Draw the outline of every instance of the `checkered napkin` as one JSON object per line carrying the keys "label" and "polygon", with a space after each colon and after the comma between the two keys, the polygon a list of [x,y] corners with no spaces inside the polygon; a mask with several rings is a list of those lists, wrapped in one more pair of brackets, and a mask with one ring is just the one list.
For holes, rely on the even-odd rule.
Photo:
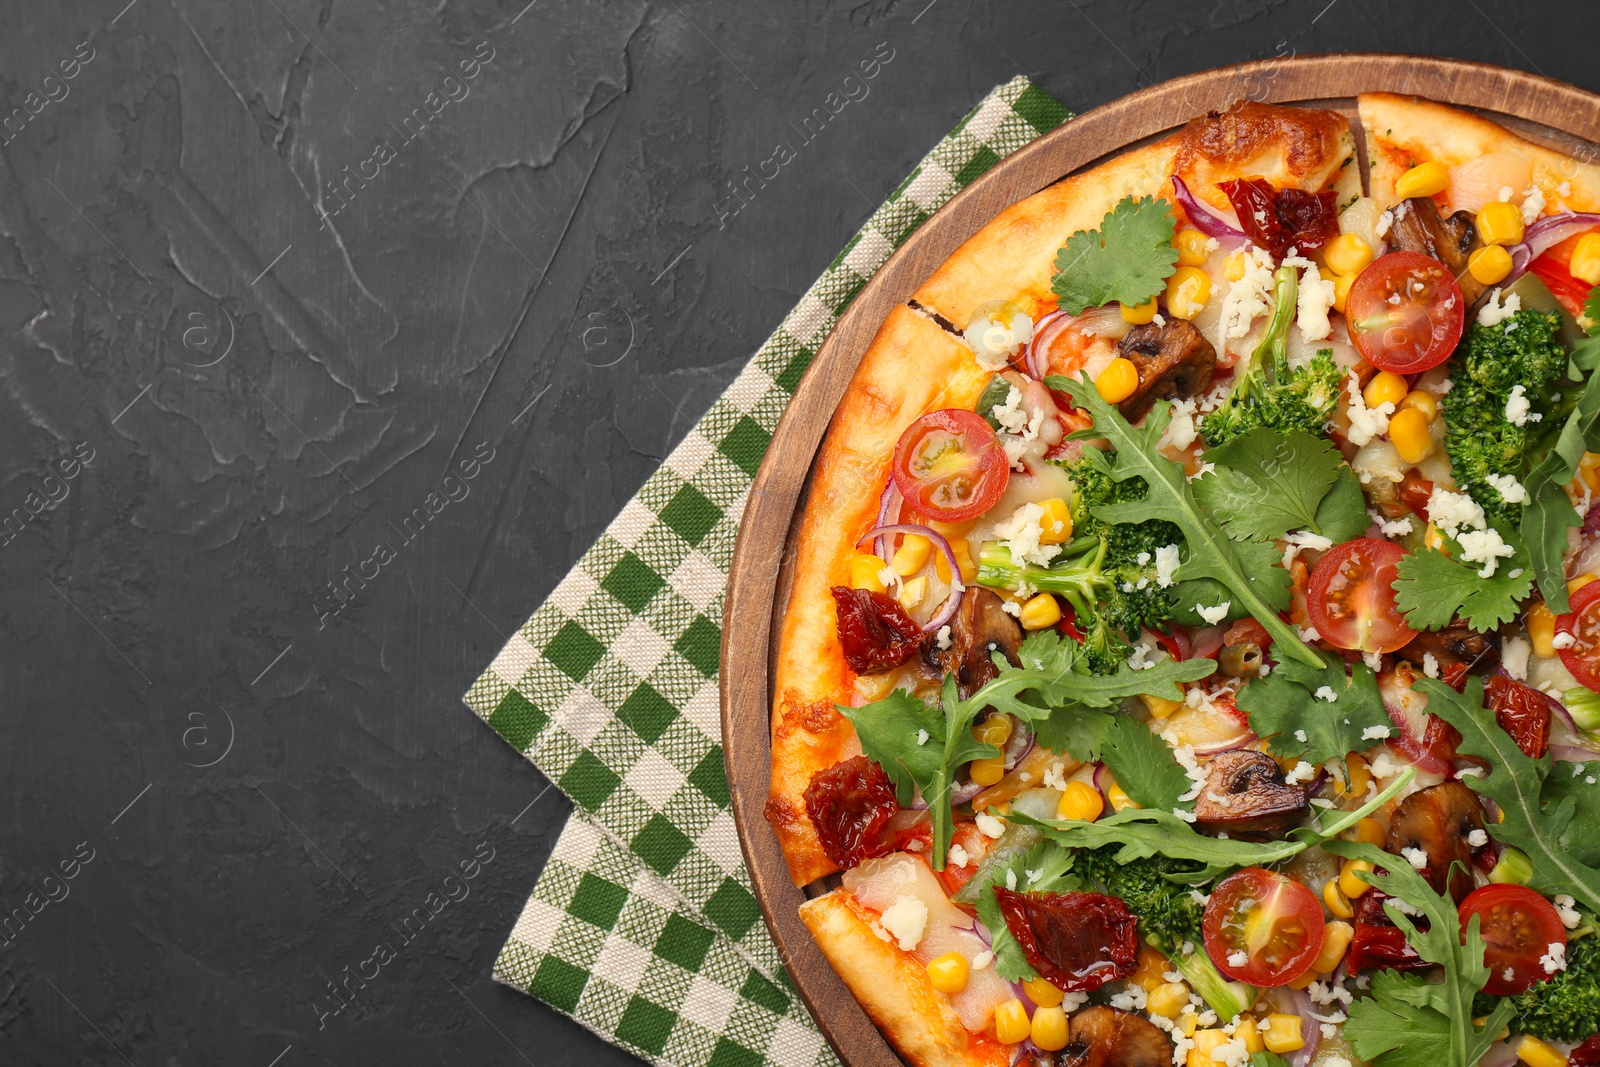
{"label": "checkered napkin", "polygon": [[733,825],[721,740],[717,675],[724,591],[745,500],[777,422],[814,353],[851,299],[899,244],[949,198],[1007,155],[1070,117],[1059,103],[1021,76],[991,92],[876,211],[727,390],[464,696],[467,705],[571,797],[577,807],[494,967],[496,979],[535,995],[610,1041],[661,1067],[819,1067],[838,1064],[791,985],[760,917]]}

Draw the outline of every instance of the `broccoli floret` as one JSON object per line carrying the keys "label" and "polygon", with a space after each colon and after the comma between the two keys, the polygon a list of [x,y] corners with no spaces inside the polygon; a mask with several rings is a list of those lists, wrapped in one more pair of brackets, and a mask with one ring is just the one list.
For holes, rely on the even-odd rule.
{"label": "broccoli floret", "polygon": [[1295,267],[1281,267],[1275,272],[1274,311],[1262,340],[1236,374],[1233,389],[1217,409],[1200,419],[1199,432],[1214,447],[1262,426],[1283,433],[1299,431],[1321,436],[1337,404],[1342,374],[1329,349],[1320,350],[1304,367],[1292,368],[1288,360],[1287,331],[1295,317],[1298,285]]}
{"label": "broccoli floret", "polygon": [[[1556,396],[1568,364],[1568,351],[1557,338],[1560,315],[1527,310],[1515,312],[1504,324],[1494,326],[1472,325],[1452,358],[1450,373],[1454,388],[1441,400],[1446,429],[1445,444],[1456,483],[1482,507],[1490,523],[1515,523],[1520,518],[1521,503],[1508,503],[1490,479],[1511,476],[1520,481],[1543,452],[1546,439],[1564,423]],[[1517,386],[1530,407],[1521,425],[1507,416],[1507,406]]]}
{"label": "broccoli floret", "polygon": [[1194,874],[1199,864],[1158,856],[1122,863],[1116,860],[1117,845],[1078,853],[1073,869],[1104,887],[1109,894],[1120,898],[1137,918],[1139,931],[1146,942],[1167,956],[1188,982],[1225,1021],[1233,1019],[1250,1007],[1256,997],[1255,987],[1230,981],[1220,973],[1204,950],[1202,930],[1203,906],[1192,896],[1189,888],[1170,879]]}
{"label": "broccoli floret", "polygon": [[[1567,968],[1546,981],[1537,983],[1524,992],[1508,998],[1516,1007],[1509,1024],[1512,1032],[1555,1041],[1580,1041],[1600,1030],[1600,937],[1591,934],[1569,940],[1566,955]],[[1498,999],[1480,993],[1474,1011],[1486,1014]]]}
{"label": "broccoli floret", "polygon": [[1126,662],[1132,650],[1130,642],[1143,628],[1169,618],[1174,608],[1172,589],[1159,586],[1155,555],[1160,548],[1180,543],[1181,534],[1174,524],[1160,520],[1121,524],[1109,523],[1092,514],[1095,506],[1140,499],[1149,491],[1142,479],[1113,480],[1100,453],[1088,449],[1080,460],[1066,468],[1075,488],[1071,507],[1074,535],[1048,567],[1018,563],[1003,544],[991,541],[980,548],[977,584],[987,587],[1055,593],[1070,603],[1089,667],[1095,673],[1114,673]]}

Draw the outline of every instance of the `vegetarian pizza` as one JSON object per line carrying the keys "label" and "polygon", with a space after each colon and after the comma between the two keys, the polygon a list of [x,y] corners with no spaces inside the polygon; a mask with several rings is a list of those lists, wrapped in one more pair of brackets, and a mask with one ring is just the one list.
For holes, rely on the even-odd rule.
{"label": "vegetarian pizza", "polygon": [[1469,114],[1412,98],[1373,93],[1358,99],[1365,156],[1341,113],[1243,103],[1048,188],[1000,213],[885,320],[838,409],[813,470],[775,667],[769,817],[798,886],[840,873],[800,911],[821,950],[905,1059],[917,1067],[1304,1067],[1600,1064],[1600,379],[1600,171]]}

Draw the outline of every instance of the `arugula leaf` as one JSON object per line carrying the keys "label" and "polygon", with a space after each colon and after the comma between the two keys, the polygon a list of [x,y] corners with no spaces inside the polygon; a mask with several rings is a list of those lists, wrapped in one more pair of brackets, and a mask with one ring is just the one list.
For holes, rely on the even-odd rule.
{"label": "arugula leaf", "polygon": [[1124,198],[1103,219],[1099,231],[1076,231],[1056,256],[1053,289],[1063,310],[1074,316],[1089,308],[1120,302],[1131,307],[1146,304],[1161,291],[1167,278],[1175,272],[1178,253],[1172,242],[1176,224],[1168,203],[1150,196],[1136,200],[1132,196]]}
{"label": "arugula leaf", "polygon": [[[1477,564],[1465,564],[1432,548],[1406,554],[1397,565],[1397,578],[1392,587],[1396,595],[1396,604],[1405,615],[1406,623],[1416,630],[1436,630],[1444,628],[1459,614],[1474,631],[1489,632],[1517,616],[1519,604],[1533,588],[1534,568],[1519,536],[1502,532],[1502,538],[1517,551],[1512,557],[1500,560],[1492,577],[1480,578]],[[1576,515],[1563,489],[1559,489],[1565,510]],[[1563,531],[1563,549],[1567,541]]]}
{"label": "arugula leaf", "polygon": [[1589,294],[1583,305],[1582,316],[1591,323],[1586,332],[1592,336],[1600,331],[1600,286],[1591,287]]}
{"label": "arugula leaf", "polygon": [[1528,885],[1548,896],[1568,893],[1589,912],[1600,911],[1600,869],[1583,861],[1593,854],[1593,836],[1575,817],[1578,803],[1572,795],[1561,796],[1554,804],[1544,804],[1543,787],[1555,765],[1548,753],[1538,761],[1527,756],[1484,708],[1481,678],[1471,678],[1462,694],[1434,679],[1419,679],[1414,687],[1428,696],[1428,711],[1438,716],[1462,734],[1457,753],[1488,760],[1487,774],[1462,779],[1476,792],[1495,801],[1503,813],[1503,821],[1486,825],[1493,838],[1524,851],[1532,862],[1533,874]]}
{"label": "arugula leaf", "polygon": [[1005,922],[993,890],[995,885],[1015,885],[1017,889],[1044,892],[1063,892],[1083,889],[1083,880],[1070,872],[1075,854],[1048,842],[1039,842],[1024,855],[1016,856],[994,869],[976,896],[976,908],[978,917],[990,934],[996,972],[1001,978],[1014,982],[1023,982],[1038,977]]}
{"label": "arugula leaf", "polygon": [[1286,861],[1308,848],[1327,843],[1402,792],[1415,777],[1415,769],[1407,768],[1387,787],[1356,810],[1342,813],[1327,825],[1297,828],[1293,839],[1258,843],[1228,838],[1214,838],[1197,832],[1188,822],[1169,810],[1128,808],[1094,822],[1036,819],[1013,809],[1010,821],[1039,828],[1051,840],[1070,848],[1117,847],[1115,859],[1120,865],[1158,855],[1202,864],[1201,868],[1188,875],[1168,877],[1186,884],[1201,884],[1231,870],[1248,866],[1263,866]]}
{"label": "arugula leaf", "polygon": [[1345,461],[1329,441],[1300,431],[1283,434],[1262,426],[1206,452],[1204,458],[1216,468],[1193,483],[1197,501],[1216,516],[1232,539],[1246,541],[1271,541],[1292,530],[1307,529],[1323,534],[1318,525],[1319,507],[1338,481]]}
{"label": "arugula leaf", "polygon": [[1371,519],[1366,510],[1366,502],[1358,478],[1353,469],[1344,465],[1334,486],[1323,499],[1317,510],[1315,526],[1317,531],[1337,544],[1364,536],[1371,524]]}
{"label": "arugula leaf", "polygon": [[[1570,610],[1563,562],[1568,545],[1568,531],[1582,522],[1564,488],[1574,478],[1585,451],[1600,451],[1600,373],[1591,373],[1575,406],[1562,427],[1550,451],[1529,472],[1523,482],[1527,495],[1521,519],[1521,536],[1526,545],[1531,568],[1547,606],[1558,615]],[[1572,364],[1592,369],[1600,358],[1600,337],[1590,336],[1573,345]]]}
{"label": "arugula leaf", "polygon": [[[1251,727],[1258,735],[1267,739],[1272,753],[1282,757],[1297,757],[1316,764],[1344,759],[1348,753],[1368,749],[1378,740],[1362,736],[1364,731],[1374,728],[1390,728],[1391,723],[1373,674],[1362,662],[1355,665],[1348,679],[1340,663],[1332,663],[1317,671],[1295,661],[1284,661],[1266,677],[1248,681],[1237,694],[1236,705],[1249,716]],[[1314,696],[1323,685],[1332,689],[1338,698],[1332,703]]]}
{"label": "arugula leaf", "polygon": [[1501,1001],[1481,1028],[1473,1024],[1473,998],[1489,978],[1477,915],[1470,920],[1463,937],[1459,914],[1450,895],[1436,893],[1414,868],[1371,844],[1330,839],[1322,844],[1326,851],[1345,858],[1366,859],[1377,868],[1360,876],[1390,896],[1403,901],[1427,920],[1427,929],[1421,929],[1413,917],[1387,902],[1384,911],[1423,959],[1440,966],[1442,981],[1432,985],[1415,976],[1382,972],[1374,979],[1373,995],[1351,1005],[1343,1033],[1359,1057],[1381,1067],[1475,1067],[1515,1011],[1512,1002]]}
{"label": "arugula leaf", "polygon": [[1159,453],[1158,442],[1171,417],[1170,403],[1157,403],[1147,417],[1145,427],[1136,429],[1102,398],[1086,374],[1078,382],[1054,375],[1045,381],[1052,388],[1069,392],[1075,404],[1090,411],[1094,425],[1087,435],[1107,438],[1117,451],[1110,461],[1112,476],[1118,480],[1141,477],[1149,487],[1144,499],[1096,507],[1093,514],[1111,523],[1139,522],[1154,518],[1174,522],[1186,539],[1186,557],[1179,567],[1178,578],[1211,577],[1225,585],[1234,599],[1233,606],[1244,606],[1275,639],[1282,655],[1321,668],[1323,659],[1299,639],[1297,631],[1281,620],[1277,612],[1288,603],[1288,574],[1277,564],[1275,547],[1265,543],[1234,543],[1200,505],[1182,467]]}
{"label": "arugula leaf", "polygon": [[1600,789],[1586,780],[1594,774],[1593,765],[1562,761],[1555,765],[1541,792],[1541,800],[1547,810],[1570,801],[1574,806],[1574,819],[1561,841],[1577,861],[1600,869]]}

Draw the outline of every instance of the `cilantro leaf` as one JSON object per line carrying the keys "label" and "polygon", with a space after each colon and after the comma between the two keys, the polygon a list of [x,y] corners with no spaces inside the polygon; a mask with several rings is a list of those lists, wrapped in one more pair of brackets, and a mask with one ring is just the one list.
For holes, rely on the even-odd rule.
{"label": "cilantro leaf", "polygon": [[1001,978],[1015,982],[1026,981],[1037,977],[1008,927],[1000,910],[994,891],[996,884],[1030,891],[1064,892],[1083,888],[1083,880],[1070,872],[1075,854],[1043,840],[1022,855],[1015,855],[992,869],[975,897],[978,918],[990,934],[996,972]]}
{"label": "cilantro leaf", "polygon": [[1336,544],[1364,536],[1371,524],[1371,519],[1366,510],[1366,502],[1357,476],[1351,467],[1343,466],[1340,471],[1338,478],[1316,510],[1315,530]]}
{"label": "cilantro leaf", "polygon": [[[1248,681],[1237,694],[1236,705],[1248,715],[1252,729],[1267,740],[1272,753],[1281,757],[1297,757],[1317,764],[1344,759],[1348,753],[1370,748],[1378,739],[1362,736],[1369,729],[1392,726],[1372,671],[1359,662],[1347,679],[1341,664],[1335,662],[1317,671],[1295,661],[1284,661],[1266,677]],[[1323,686],[1333,689],[1337,699],[1331,703],[1314,695]]]}
{"label": "cilantro leaf", "polygon": [[1582,317],[1588,320],[1590,324],[1586,331],[1591,337],[1600,331],[1600,285],[1591,288],[1589,293],[1583,305]]}
{"label": "cilantro leaf", "polygon": [[1142,428],[1134,428],[1115,408],[1104,401],[1086,375],[1076,382],[1057,375],[1046,379],[1047,386],[1070,393],[1075,404],[1090,411],[1094,428],[1084,433],[1109,440],[1117,452],[1111,459],[1111,475],[1119,481],[1139,477],[1150,487],[1143,499],[1096,507],[1093,514],[1111,523],[1141,522],[1153,518],[1173,522],[1185,536],[1186,553],[1177,578],[1211,577],[1222,583],[1232,595],[1231,607],[1245,607],[1277,641],[1281,654],[1320,668],[1324,663],[1319,655],[1299,640],[1297,632],[1280,618],[1277,612],[1287,605],[1289,575],[1269,557],[1277,554],[1269,543],[1234,543],[1199,503],[1182,467],[1159,453],[1158,442],[1171,417],[1170,403],[1156,403]]}
{"label": "cilantro leaf", "polygon": [[[1568,531],[1582,522],[1564,488],[1572,480],[1586,451],[1600,451],[1600,373],[1591,373],[1575,406],[1562,427],[1550,451],[1534,465],[1523,482],[1527,495],[1521,518],[1521,532],[1541,594],[1552,613],[1563,614],[1570,610],[1563,561],[1568,547]],[[1589,336],[1572,347],[1573,364],[1593,368],[1600,355],[1600,337]]]}
{"label": "cilantro leaf", "polygon": [[1232,539],[1247,541],[1271,541],[1292,530],[1307,529],[1322,534],[1317,525],[1319,506],[1338,480],[1345,463],[1330,441],[1297,430],[1285,435],[1263,426],[1207,451],[1204,458],[1216,468],[1193,483],[1197,501],[1216,516]]}
{"label": "cilantro leaf", "polygon": [[[1512,557],[1500,560],[1493,576],[1479,577],[1479,565],[1463,563],[1431,548],[1405,554],[1397,565],[1397,578],[1392,587],[1408,625],[1417,630],[1436,630],[1444,628],[1459,614],[1472,629],[1483,632],[1496,630],[1501,624],[1515,617],[1520,603],[1532,589],[1534,577],[1529,557],[1518,536],[1502,536],[1516,551]],[[1562,499],[1568,512],[1574,511],[1561,488]]]}
{"label": "cilantro leaf", "polygon": [[1056,256],[1053,289],[1063,310],[1075,316],[1090,307],[1098,307],[1119,301],[1131,307],[1146,304],[1161,291],[1167,278],[1175,272],[1178,253],[1172,242],[1176,225],[1167,202],[1151,197],[1136,200],[1132,196],[1123,199],[1103,219],[1099,231],[1076,231]]}
{"label": "cilantro leaf", "polygon": [[1543,787],[1555,766],[1549,753],[1537,761],[1527,756],[1484,708],[1481,679],[1471,678],[1463,694],[1438,681],[1419,678],[1415,687],[1428,696],[1428,709],[1462,734],[1457,753],[1488,760],[1487,773],[1462,779],[1476,792],[1495,801],[1503,813],[1503,821],[1486,824],[1493,838],[1524,851],[1532,862],[1533,874],[1528,884],[1545,895],[1570,894],[1589,912],[1600,911],[1600,869],[1583,861],[1593,856],[1595,840],[1576,817],[1577,803],[1573,795],[1559,795],[1551,805],[1544,802]]}
{"label": "cilantro leaf", "polygon": [[1179,806],[1179,798],[1190,789],[1191,781],[1177,762],[1170,746],[1141,720],[1125,715],[1114,716],[1104,738],[1101,757],[1117,783],[1131,799],[1141,807],[1169,811]]}
{"label": "cilantro leaf", "polygon": [[1473,1024],[1473,998],[1490,977],[1476,915],[1463,933],[1457,908],[1449,894],[1438,894],[1414,868],[1371,844],[1327,839],[1322,847],[1337,856],[1369,860],[1377,869],[1360,876],[1385,893],[1402,901],[1428,921],[1426,930],[1392,903],[1384,904],[1385,913],[1423,960],[1439,965],[1442,982],[1428,983],[1415,976],[1383,972],[1374,979],[1372,997],[1352,1004],[1343,1033],[1359,1057],[1379,1067],[1475,1067],[1515,1010],[1511,1001],[1501,1001],[1481,1027]]}

